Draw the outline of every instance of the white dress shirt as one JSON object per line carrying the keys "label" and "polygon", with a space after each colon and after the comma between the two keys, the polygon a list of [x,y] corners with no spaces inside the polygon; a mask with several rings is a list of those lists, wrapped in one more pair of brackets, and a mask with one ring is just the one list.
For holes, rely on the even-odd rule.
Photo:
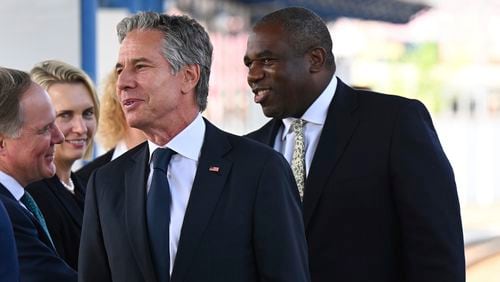
{"label": "white dress shirt", "polygon": [[117,158],[129,150],[124,140],[119,140],[121,141],[118,141],[113,152],[113,154],[111,160],[113,160]]}
{"label": "white dress shirt", "polygon": [[[306,121],[304,128],[305,148],[305,155],[306,177],[307,177],[321,134],[328,113],[328,109],[334,96],[337,86],[337,81],[336,76],[333,76],[327,87],[306,111],[301,118],[302,120]],[[291,127],[291,125],[295,118],[286,118],[282,120],[283,124],[277,134],[274,145],[275,150],[282,153],[290,165],[291,163],[295,141],[295,135]]]}
{"label": "white dress shirt", "polygon": [[151,161],[151,155],[157,147],[168,148],[176,152],[172,157],[168,167],[167,175],[171,193],[172,202],[170,208],[170,226],[169,230],[170,250],[170,276],[172,272],[185,213],[196,173],[200,154],[204,138],[206,126],[200,113],[194,121],[165,145],[160,147],[148,140],[150,156],[150,172],[147,184],[148,193],[151,183],[153,169]]}
{"label": "white dress shirt", "polygon": [[9,175],[0,170],[0,183],[7,188],[7,189],[20,204],[25,208],[24,204],[20,201],[21,197],[23,196],[25,191],[24,189],[19,182]]}

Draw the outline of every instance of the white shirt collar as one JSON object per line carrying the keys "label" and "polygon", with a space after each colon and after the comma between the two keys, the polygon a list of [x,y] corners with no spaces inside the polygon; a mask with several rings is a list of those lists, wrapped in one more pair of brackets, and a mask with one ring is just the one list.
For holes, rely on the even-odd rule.
{"label": "white shirt collar", "polygon": [[122,139],[118,141],[115,147],[113,152],[112,159],[113,160],[120,156],[124,153],[128,151],[127,145],[123,139]]}
{"label": "white shirt collar", "polygon": [[2,171],[0,171],[0,181],[14,197],[18,202],[24,194],[24,189],[18,181],[9,175],[5,173]]}
{"label": "white shirt collar", "polygon": [[200,112],[197,116],[191,123],[172,139],[168,143],[163,146],[160,146],[148,140],[149,151],[150,155],[150,159],[155,149],[159,147],[165,148],[167,147],[173,150],[178,154],[195,161],[198,161],[204,139],[206,127]]}
{"label": "white shirt collar", "polygon": [[[302,119],[309,123],[318,125],[322,127],[325,123],[328,112],[328,110],[335,93],[337,85],[337,80],[335,75],[333,75],[331,80],[328,85],[325,89],[321,94],[306,111],[301,118]],[[291,117],[283,119],[284,129],[282,135],[282,139],[283,141],[290,130],[292,122],[297,119]]]}

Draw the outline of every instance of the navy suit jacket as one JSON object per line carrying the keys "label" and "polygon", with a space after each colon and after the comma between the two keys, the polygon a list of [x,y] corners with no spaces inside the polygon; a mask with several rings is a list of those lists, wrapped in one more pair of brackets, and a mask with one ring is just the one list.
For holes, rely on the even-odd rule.
{"label": "navy suit jacket", "polygon": [[0,248],[1,252],[0,257],[0,282],[19,281],[19,268],[16,247],[13,231],[12,225],[3,204],[0,200]]}
{"label": "navy suit jacket", "polygon": [[77,281],[77,273],[72,269],[58,256],[49,239],[38,222],[32,214],[23,207],[20,204],[4,186],[0,183],[0,199],[3,203],[10,217],[12,223],[17,249],[20,272],[20,281],[56,281],[60,282],[71,281]]}
{"label": "navy suit jacket", "polygon": [[[306,244],[301,216],[300,201],[290,168],[281,155],[267,147],[250,140],[223,132],[206,121],[206,132],[190,197],[184,219],[170,282],[203,282],[309,281]],[[153,267],[146,223],[146,184],[149,155],[147,143],[143,143],[110,163],[96,170],[91,176],[87,189],[83,227],[80,249],[79,278],[81,282],[90,281],[157,281]],[[219,167],[215,172],[211,167]]]}
{"label": "navy suit jacket", "polygon": [[82,188],[74,174],[71,175],[75,188],[75,194],[73,194],[64,187],[57,176],[51,178],[45,179],[29,184],[25,189],[32,195],[43,214],[49,231],[55,247],[59,256],[65,260],[68,265],[77,270],[78,260],[78,255],[83,216],[84,194]]}
{"label": "navy suit jacket", "polygon": [[76,171],[76,174],[84,189],[87,187],[88,179],[89,181],[90,176],[94,170],[108,163],[112,160],[112,158],[115,148],[108,150],[105,154],[104,154],[98,157],[87,164],[83,166],[83,167]]}
{"label": "navy suit jacket", "polygon": [[[311,276],[311,282],[329,282],[333,281],[354,282],[404,282],[408,281],[445,282],[456,282],[465,281],[463,238],[458,198],[452,169],[443,151],[428,112],[420,102],[399,97],[352,89],[338,79],[338,86],[327,116],[305,185],[303,204],[303,216],[308,244]],[[281,121],[274,119],[248,136],[273,147]]]}

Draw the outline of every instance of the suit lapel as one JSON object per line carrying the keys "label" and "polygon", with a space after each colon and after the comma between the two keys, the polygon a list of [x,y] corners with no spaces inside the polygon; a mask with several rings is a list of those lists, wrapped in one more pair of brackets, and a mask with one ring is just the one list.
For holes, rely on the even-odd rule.
{"label": "suit lapel", "polygon": [[126,168],[123,175],[125,190],[125,207],[126,227],[133,253],[144,277],[144,281],[156,281],[156,278],[153,266],[148,236],[147,237],[146,209],[145,205],[146,201],[146,181],[149,169],[148,168],[149,155],[147,143],[143,143],[141,148],[130,157],[129,164]]}
{"label": "suit lapel", "polygon": [[[71,218],[81,227],[82,225],[83,211],[78,205],[75,198],[71,194],[71,193],[64,188],[57,176],[51,178],[46,180],[51,191],[67,211]],[[77,184],[75,182],[75,189]],[[76,188],[75,191],[76,194]]]}
{"label": "suit lapel", "polygon": [[223,158],[226,153],[230,150],[231,146],[224,133],[205,120],[206,129],[204,141],[199,160],[196,174],[184,219],[179,243],[171,279],[172,282],[181,281],[187,272],[196,250],[213,213],[223,189],[232,165],[230,161]]}
{"label": "suit lapel", "polygon": [[53,252],[57,254],[57,252],[52,242],[47,235],[45,231],[33,214],[25,208],[20,205],[22,204],[20,204],[3,184],[0,183],[0,194],[2,194],[9,199],[19,206],[19,208],[30,220],[34,225],[37,231],[40,240],[48,246]]}
{"label": "suit lapel", "polygon": [[306,181],[303,206],[304,216],[304,221],[306,230],[326,184],[333,171],[350,140],[353,133],[359,122],[359,114],[356,110],[358,106],[357,97],[353,91],[339,79],[337,89],[333,100],[329,108],[326,121],[315,153],[312,161],[310,171]]}

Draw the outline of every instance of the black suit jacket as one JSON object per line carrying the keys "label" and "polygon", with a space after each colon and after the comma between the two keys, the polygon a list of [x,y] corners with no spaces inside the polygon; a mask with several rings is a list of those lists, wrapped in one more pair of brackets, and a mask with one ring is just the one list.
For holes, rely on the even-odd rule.
{"label": "black suit jacket", "polygon": [[32,183],[25,188],[34,198],[43,214],[52,239],[59,256],[65,260],[73,269],[77,269],[78,263],[78,254],[83,216],[84,194],[81,186],[73,173],[72,178],[75,188],[75,194],[71,193],[63,186],[57,176]]}
{"label": "black suit jacket", "polygon": [[[250,140],[223,132],[206,121],[206,132],[188,205],[186,210],[176,257],[170,282],[191,282],[302,281],[309,281],[306,244],[301,216],[300,202],[290,169],[284,158],[269,148]],[[79,274],[80,281],[157,281],[154,273],[147,233],[145,206],[149,155],[147,143],[143,143],[110,163],[96,170],[91,177],[88,185],[80,253]],[[211,171],[210,167],[219,167],[218,171]]]}
{"label": "black suit jacket", "polygon": [[75,174],[77,175],[83,187],[86,188],[90,176],[94,170],[108,163],[112,160],[112,158],[115,148],[113,148],[102,155],[98,157],[82,167],[78,170],[77,170]]}
{"label": "black suit jacket", "polygon": [[[452,169],[442,149],[428,112],[420,102],[399,97],[351,89],[338,79],[338,86],[332,103],[329,108],[326,121],[306,180],[303,204],[303,216],[308,244],[311,276],[311,282],[351,281],[392,282],[415,281],[438,282],[465,281],[465,274],[462,230],[457,192]],[[272,146],[282,121],[272,120],[260,129],[250,134],[249,137]]]}
{"label": "black suit jacket", "polygon": [[38,222],[31,213],[24,208],[20,204],[4,186],[0,183],[0,199],[3,203],[10,217],[13,227],[14,234],[16,242],[20,272],[20,281],[32,282],[35,281],[59,281],[63,282],[68,281],[77,281],[77,273],[72,269],[58,256],[49,239]]}
{"label": "black suit jacket", "polygon": [[4,207],[2,201],[0,201],[0,248],[1,252],[0,259],[0,281],[4,282],[11,281],[19,281],[19,268],[15,242],[12,225],[8,214]]}

